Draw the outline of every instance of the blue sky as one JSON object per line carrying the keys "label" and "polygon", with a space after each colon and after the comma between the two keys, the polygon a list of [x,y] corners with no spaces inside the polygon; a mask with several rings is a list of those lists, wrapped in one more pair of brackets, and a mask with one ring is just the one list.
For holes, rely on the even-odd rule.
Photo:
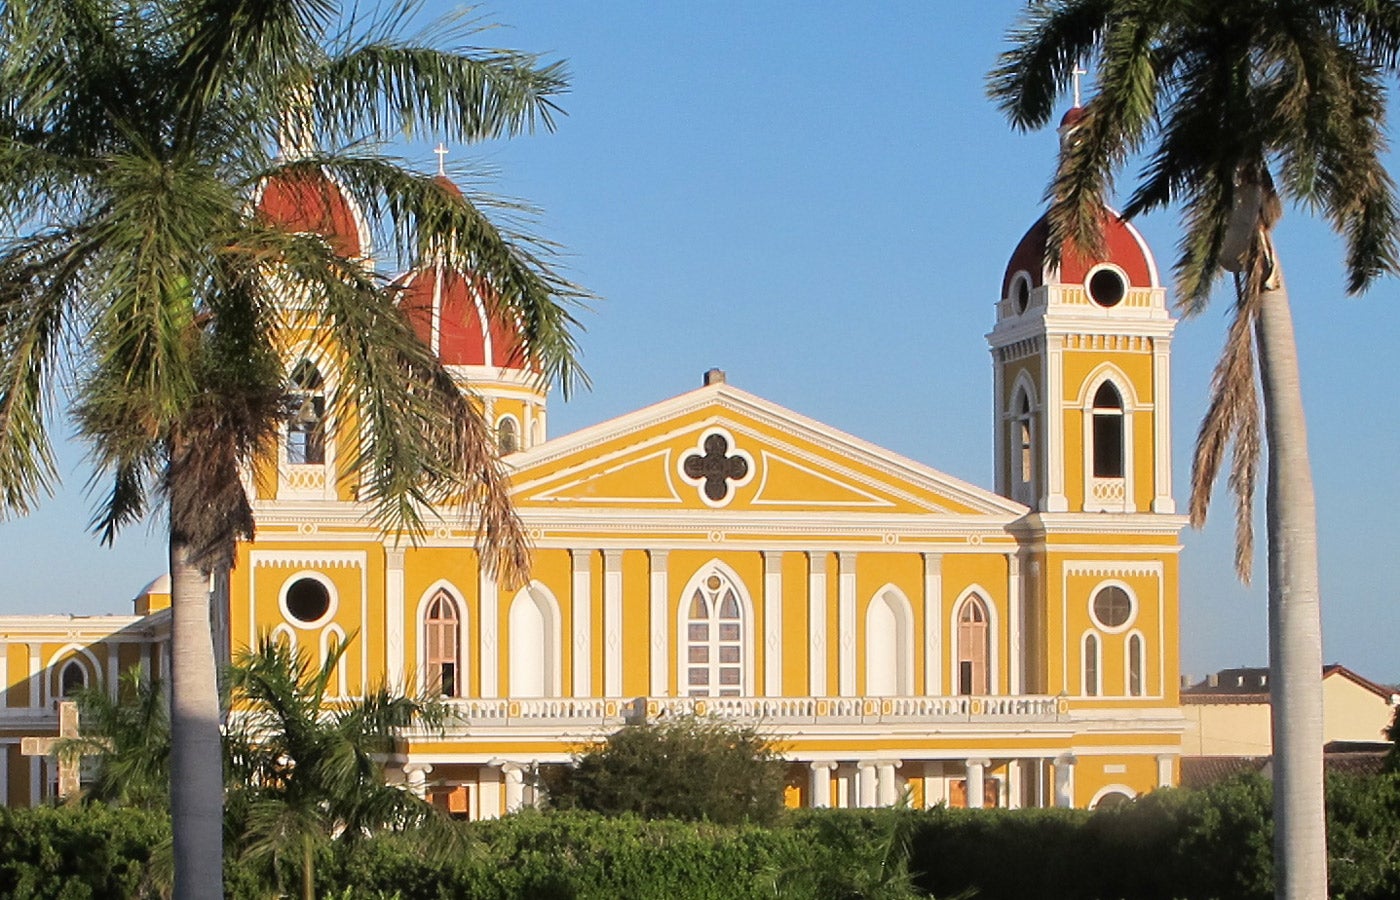
{"label": "blue sky", "polygon": [[[992,486],[991,371],[985,340],[1009,252],[1039,214],[1056,144],[1053,133],[1013,134],[984,97],[984,78],[1022,4],[1017,0],[851,3],[577,3],[498,0],[481,11],[503,25],[480,40],[569,60],[573,85],[556,132],[452,151],[454,166],[494,173],[487,187],[543,209],[534,230],[565,247],[568,273],[603,298],[585,316],[584,363],[595,387],[567,402],[551,401],[550,430],[556,436],[694,388],[707,367],[724,367],[735,385],[977,484]],[[1295,305],[1320,513],[1325,655],[1377,680],[1400,680],[1393,639],[1400,629],[1400,566],[1384,549],[1399,503],[1400,418],[1378,405],[1400,379],[1394,344],[1400,334],[1399,282],[1390,278],[1359,299],[1344,296],[1340,244],[1303,210],[1288,210],[1278,237]],[[6,612],[125,612],[139,587],[164,569],[161,540],[139,526],[109,551],[87,536],[81,448],[64,447],[66,491],[28,519],[0,523],[0,568],[7,584]],[[1200,676],[1221,666],[1265,664],[1266,653],[1262,522],[1256,587],[1244,589],[1232,577],[1232,509],[1220,494],[1208,528],[1183,535],[1182,672]],[[1175,494],[1184,505],[1192,442],[1223,333],[1226,303],[1178,326],[1173,355]],[[1174,214],[1138,223],[1168,271],[1178,233]]]}

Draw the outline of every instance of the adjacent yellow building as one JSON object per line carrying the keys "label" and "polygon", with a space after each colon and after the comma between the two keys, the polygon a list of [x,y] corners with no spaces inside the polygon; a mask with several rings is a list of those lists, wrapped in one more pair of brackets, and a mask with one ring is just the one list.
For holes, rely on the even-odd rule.
{"label": "adjacent yellow building", "polygon": [[[490,321],[474,278],[434,269],[405,276],[403,308],[455,377],[478,397],[512,473],[515,502],[536,549],[530,583],[508,590],[478,568],[470,516],[453,511],[416,547],[384,540],[366,520],[355,477],[345,467],[353,425],[329,420],[324,396],[336,383],[332,363],[290,350],[289,417],[276,459],[251,475],[259,537],[241,546],[230,578],[214,583],[220,640],[229,651],[270,632],[319,656],[348,641],[336,688],[349,697],[380,681],[443,693],[454,711],[444,733],[404,733],[387,775],[463,816],[487,819],[536,801],[537,773],[628,722],[692,711],[753,723],[772,736],[790,762],[789,803],[811,806],[935,805],[1089,807],[1176,782],[1184,724],[1178,696],[1178,530],[1170,480],[1170,318],[1153,256],[1133,227],[1111,218],[1105,256],[1046,265],[1044,223],[1036,224],[1013,252],[989,334],[996,415],[996,490],[975,487],[746,392],[713,369],[696,390],[563,437],[547,437],[547,394],[520,361],[511,329]],[[165,612],[106,620],[1,616],[0,796],[23,805],[52,790],[52,760],[20,754],[19,738],[57,729],[53,700],[78,683],[110,685],[125,665],[162,672]],[[288,227],[315,227],[369,257],[362,221],[342,196],[315,195],[309,212],[285,189],[263,205]],[[158,584],[143,594],[143,614],[161,606]]]}

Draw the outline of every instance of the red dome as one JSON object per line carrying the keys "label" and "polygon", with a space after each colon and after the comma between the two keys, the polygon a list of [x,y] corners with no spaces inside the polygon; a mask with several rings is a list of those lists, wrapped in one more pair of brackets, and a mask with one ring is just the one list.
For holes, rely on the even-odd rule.
{"label": "red dome", "polygon": [[1082,106],[1074,106],[1067,110],[1060,122],[1059,128],[1062,129],[1079,124],[1085,118],[1086,112]]}
{"label": "red dome", "polygon": [[399,283],[402,293],[399,303],[419,336],[428,346],[433,346],[433,320],[438,319],[437,355],[444,365],[489,365],[501,368],[526,368],[518,330],[512,326],[495,320],[486,328],[486,286],[477,279],[469,279],[451,270],[435,267],[404,276]]}
{"label": "red dome", "polygon": [[1160,287],[1156,264],[1141,234],[1130,224],[1108,210],[1104,224],[1105,254],[1097,258],[1079,252],[1071,243],[1062,248],[1060,271],[1050,270],[1045,261],[1048,226],[1047,218],[1042,216],[1023,237],[1013,253],[1004,275],[1001,296],[1007,297],[1013,277],[1019,272],[1027,273],[1034,288],[1046,283],[1082,284],[1092,268],[1102,263],[1112,263],[1126,274],[1130,287]]}
{"label": "red dome", "polygon": [[266,183],[258,203],[258,213],[264,220],[290,231],[319,233],[327,238],[335,252],[346,257],[368,256],[368,241],[354,208],[341,189],[328,177],[321,173],[298,172],[281,174]]}

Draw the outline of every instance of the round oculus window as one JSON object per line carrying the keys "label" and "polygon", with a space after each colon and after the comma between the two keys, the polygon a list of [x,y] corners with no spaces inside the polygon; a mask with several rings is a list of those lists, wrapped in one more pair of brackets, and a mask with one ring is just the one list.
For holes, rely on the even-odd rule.
{"label": "round oculus window", "polygon": [[1091,299],[1098,305],[1105,308],[1110,308],[1119,304],[1126,295],[1127,285],[1122,276],[1115,270],[1108,268],[1101,268],[1094,272],[1089,279],[1087,287]]}
{"label": "round oculus window", "polygon": [[329,591],[323,583],[315,578],[304,577],[298,579],[287,587],[285,598],[285,607],[287,614],[298,622],[304,624],[313,624],[323,619],[329,610],[331,599]]}
{"label": "round oculus window", "polygon": [[1029,279],[1023,275],[1019,275],[1016,279],[1013,286],[1013,293],[1016,310],[1018,314],[1023,314],[1029,306],[1031,289]]}
{"label": "round oculus window", "polygon": [[1094,596],[1092,604],[1093,615],[1100,627],[1109,630],[1120,629],[1127,625],[1132,615],[1133,609],[1132,601],[1126,590],[1116,585],[1109,585],[1100,589]]}

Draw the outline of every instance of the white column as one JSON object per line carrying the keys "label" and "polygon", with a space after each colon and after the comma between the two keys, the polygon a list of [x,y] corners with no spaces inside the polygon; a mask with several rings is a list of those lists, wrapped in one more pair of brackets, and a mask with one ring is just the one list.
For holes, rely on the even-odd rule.
{"label": "white column", "polygon": [[386,572],[385,645],[387,679],[390,686],[399,691],[405,690],[405,576],[404,572],[405,550],[396,548],[385,548]]}
{"label": "white column", "polygon": [[114,701],[118,700],[119,690],[119,644],[109,640],[104,645],[107,652],[106,663],[106,684],[109,697]]}
{"label": "white column", "polygon": [[1174,770],[1174,756],[1167,754],[1161,754],[1156,757],[1157,767],[1157,787],[1168,787],[1172,786]]}
{"label": "white column", "polygon": [[652,697],[668,696],[668,675],[670,659],[669,642],[669,602],[667,552],[663,550],[653,550],[649,552],[650,570],[650,687],[649,692]]}
{"label": "white column", "polygon": [[996,492],[1004,496],[1010,497],[1010,468],[1016,463],[1009,458],[1007,437],[1009,419],[1006,406],[1005,383],[1006,348],[997,348],[992,351],[993,359],[993,414],[992,418],[994,435],[994,483]]}
{"label": "white column", "polygon": [[478,782],[478,818],[483,819],[495,819],[500,817],[502,794],[501,790],[502,772],[499,762],[493,762],[481,767]]}
{"label": "white column", "polygon": [[939,696],[943,693],[942,678],[943,663],[942,658],[942,627],[943,617],[942,594],[942,554],[936,553],[923,553],[924,573],[923,579],[924,593],[925,665],[925,693],[929,696]]}
{"label": "white column", "polygon": [[140,676],[143,682],[148,683],[151,681],[151,655],[154,651],[154,645],[142,646],[139,651],[139,660]]}
{"label": "white column", "polygon": [[498,586],[496,580],[482,570],[479,578],[480,652],[480,693],[483,698],[493,698],[498,695],[499,687]]}
{"label": "white column", "polygon": [[[0,639],[0,704],[3,704],[10,688],[10,683],[8,669],[8,655],[9,643]],[[3,713],[3,706],[0,706],[0,713]],[[0,799],[4,799],[1,795]]]}
{"label": "white column", "polygon": [[982,758],[966,760],[966,783],[967,807],[971,809],[979,809],[984,807],[985,781],[985,770],[990,764],[990,760]]}
{"label": "white column", "polygon": [[1068,512],[1068,500],[1065,494],[1064,423],[1065,400],[1063,383],[1062,336],[1047,336],[1045,340],[1045,373],[1046,395],[1044,405],[1044,412],[1047,453],[1046,468],[1049,488],[1047,493],[1046,512]]}
{"label": "white column", "polygon": [[28,654],[28,671],[29,705],[32,709],[44,706],[42,668],[39,644],[27,644]]}
{"label": "white column", "polygon": [[923,808],[933,808],[939,804],[947,802],[947,784],[943,771],[943,763],[939,761],[927,761],[922,764],[922,775],[924,788],[923,795]]}
{"label": "white column", "polygon": [[[4,742],[0,742],[0,807],[10,807],[9,767],[9,751],[11,744]],[[7,683],[1,682],[0,683],[8,687]]]}
{"label": "white column", "polygon": [[854,696],[856,691],[856,578],[854,553],[840,553],[838,557],[838,690],[840,696]]}
{"label": "white column", "polygon": [[1015,809],[1021,807],[1022,789],[1022,778],[1024,762],[1020,760],[1010,760],[1007,765],[1006,782],[1007,808]]}
{"label": "white column", "polygon": [[1008,574],[1007,596],[1008,600],[1007,619],[1008,641],[1008,676],[1007,693],[1015,695],[1024,693],[1023,670],[1023,621],[1022,612],[1023,604],[1020,553],[1012,552],[1007,554]]}
{"label": "white column", "polygon": [[1054,805],[1058,807],[1070,808],[1074,807],[1074,769],[1077,759],[1073,754],[1067,753],[1055,758]]}
{"label": "white column", "polygon": [[827,600],[826,553],[812,552],[808,554],[809,560],[808,590],[809,598],[809,693],[813,696],[826,696],[829,692],[827,673]]}
{"label": "white column", "polygon": [[403,766],[405,781],[410,793],[419,799],[426,799],[426,788],[427,776],[433,769],[432,764],[418,763],[410,763]]}
{"label": "white column", "polygon": [[782,696],[782,573],[781,569],[782,555],[781,551],[763,551],[764,580],[764,646],[765,650],[764,673],[764,695],[769,696]]}
{"label": "white column", "polygon": [[896,770],[901,764],[895,761],[881,761],[876,764],[877,782],[877,805],[883,807],[895,806],[899,799],[899,794]]}
{"label": "white column", "polygon": [[817,761],[809,764],[810,772],[810,808],[831,808],[831,774],[837,764],[833,761]]}
{"label": "white column", "polygon": [[622,693],[622,552],[618,550],[607,550],[603,552],[604,568],[604,696],[609,697],[620,697]]}
{"label": "white column", "polygon": [[30,807],[37,807],[42,805],[42,789],[41,766],[43,758],[39,756],[29,756],[29,785]]}
{"label": "white column", "polygon": [[572,617],[573,631],[572,654],[572,692],[574,697],[587,697],[591,695],[592,636],[591,631],[591,550],[571,550],[572,581]]}
{"label": "white column", "polygon": [[505,809],[506,813],[516,813],[523,807],[524,794],[523,771],[520,766],[510,763],[506,763],[501,766],[501,771],[504,778]]}
{"label": "white column", "polygon": [[1153,355],[1154,486],[1153,513],[1173,514],[1176,510],[1172,493],[1171,470],[1170,408],[1170,337],[1152,338]]}
{"label": "white column", "polygon": [[861,808],[873,808],[877,801],[877,782],[876,763],[872,761],[859,761],[856,765],[856,782],[857,806]]}

